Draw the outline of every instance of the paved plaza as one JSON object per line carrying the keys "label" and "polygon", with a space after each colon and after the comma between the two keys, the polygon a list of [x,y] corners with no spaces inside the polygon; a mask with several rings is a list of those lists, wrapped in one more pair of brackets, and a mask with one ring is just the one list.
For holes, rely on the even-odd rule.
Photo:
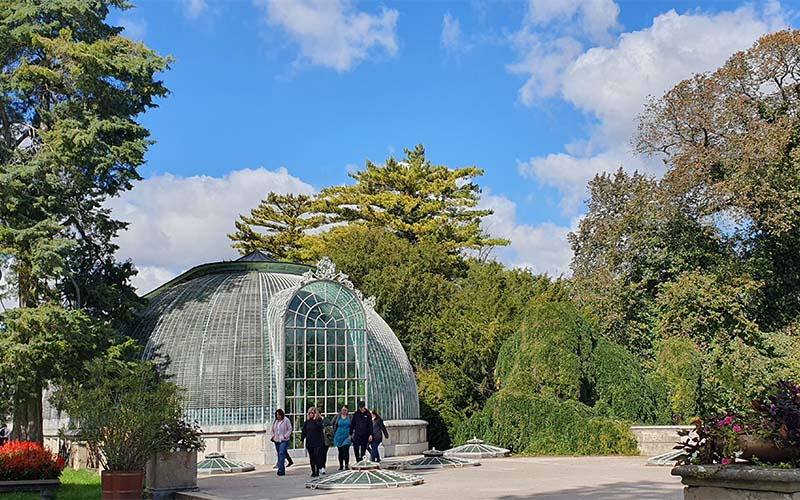
{"label": "paved plaza", "polygon": [[484,460],[482,466],[459,469],[448,469],[416,473],[424,477],[425,483],[419,486],[373,490],[312,490],[304,487],[304,482],[310,478],[308,465],[296,465],[288,469],[285,477],[279,479],[271,468],[263,467],[252,473],[199,478],[200,491],[195,494],[185,495],[183,499],[244,500],[271,500],[308,499],[316,497],[358,499],[393,499],[468,500],[523,500],[527,499],[548,500],[585,499],[610,500],[650,500],[661,499],[678,500],[682,498],[682,488],[678,478],[670,477],[670,467],[647,466],[644,457],[525,457]]}

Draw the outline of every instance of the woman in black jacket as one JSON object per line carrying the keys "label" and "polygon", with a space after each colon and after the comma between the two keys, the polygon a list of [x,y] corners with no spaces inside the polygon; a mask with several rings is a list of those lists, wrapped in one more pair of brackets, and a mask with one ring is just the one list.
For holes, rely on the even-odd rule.
{"label": "woman in black jacket", "polygon": [[387,439],[389,436],[388,432],[382,419],[378,414],[376,410],[371,411],[373,431],[369,439],[370,441],[371,461],[379,464],[381,460],[378,448],[382,442],[384,435]]}
{"label": "woman in black jacket", "polygon": [[311,407],[308,411],[301,433],[301,441],[304,443],[308,453],[312,473],[312,477],[318,477],[320,466],[322,462],[321,454],[324,446],[323,421],[320,413],[316,407]]}

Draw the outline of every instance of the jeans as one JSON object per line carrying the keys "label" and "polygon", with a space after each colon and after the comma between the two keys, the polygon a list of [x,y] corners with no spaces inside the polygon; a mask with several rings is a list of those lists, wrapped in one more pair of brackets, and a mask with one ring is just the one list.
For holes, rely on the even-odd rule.
{"label": "jeans", "polygon": [[368,443],[367,439],[362,440],[358,440],[354,439],[353,442],[354,453],[356,458],[356,462],[362,461],[366,453],[367,447],[368,447]]}
{"label": "jeans", "polygon": [[281,475],[285,474],[285,465],[289,443],[289,441],[284,441],[279,443],[275,443],[276,449],[278,453],[278,474]]}
{"label": "jeans", "polygon": [[382,441],[374,441],[370,445],[371,462],[379,463],[381,460],[379,451],[379,447]]}

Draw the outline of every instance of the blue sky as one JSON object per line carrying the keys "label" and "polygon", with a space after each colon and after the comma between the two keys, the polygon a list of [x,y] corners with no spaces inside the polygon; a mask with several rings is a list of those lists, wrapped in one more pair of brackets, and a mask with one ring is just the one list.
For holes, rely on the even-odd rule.
{"label": "blue sky", "polygon": [[566,236],[582,215],[586,181],[596,173],[623,167],[660,174],[659,160],[630,157],[629,141],[646,95],[658,95],[692,73],[716,68],[733,52],[750,46],[761,34],[791,26],[796,5],[785,2],[749,2],[565,0],[430,2],[348,2],[343,0],[139,1],[135,9],[112,14],[112,21],[126,27],[126,34],[175,59],[172,69],[163,76],[172,94],[142,118],[156,140],[141,171],[146,180],[111,205],[120,217],[131,222],[130,231],[120,237],[120,256],[133,258],[142,272],[136,284],[146,290],[180,271],[204,261],[232,257],[226,237],[237,214],[255,205],[268,191],[311,192],[320,187],[348,182],[347,172],[369,160],[380,162],[422,142],[432,162],[453,167],[475,165],[485,169],[483,204],[498,211],[486,229],[513,242],[495,255],[507,264],[555,274],[567,273],[570,256]]}

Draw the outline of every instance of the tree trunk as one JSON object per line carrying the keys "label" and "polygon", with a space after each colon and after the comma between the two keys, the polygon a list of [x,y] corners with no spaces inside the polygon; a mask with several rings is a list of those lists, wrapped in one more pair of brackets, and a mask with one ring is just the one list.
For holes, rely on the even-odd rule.
{"label": "tree trunk", "polygon": [[19,392],[15,395],[14,404],[12,439],[17,440],[36,442],[43,445],[43,431],[42,390],[39,386],[34,393]]}

